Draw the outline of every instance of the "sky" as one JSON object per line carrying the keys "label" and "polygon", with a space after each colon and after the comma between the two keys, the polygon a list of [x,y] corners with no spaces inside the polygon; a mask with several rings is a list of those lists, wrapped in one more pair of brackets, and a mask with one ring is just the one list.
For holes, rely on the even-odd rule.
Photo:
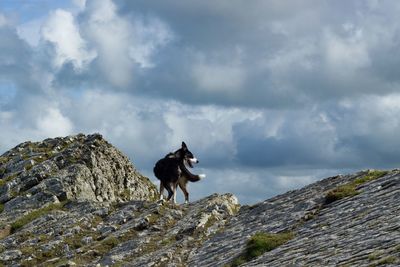
{"label": "sky", "polygon": [[147,0],[0,0],[0,154],[24,141],[39,141],[49,137],[65,136],[80,133],[90,134],[98,132],[127,155],[138,169],[156,183],[152,170],[155,162],[169,152],[178,149],[183,140],[200,162],[192,171],[208,175],[204,180],[188,185],[192,201],[216,193],[233,192],[242,204],[252,204],[332,175],[344,174],[368,168],[391,169],[400,167],[400,17],[400,2],[395,0],[349,0],[345,1],[311,0],[286,1],[280,0],[219,0],[215,1]]}

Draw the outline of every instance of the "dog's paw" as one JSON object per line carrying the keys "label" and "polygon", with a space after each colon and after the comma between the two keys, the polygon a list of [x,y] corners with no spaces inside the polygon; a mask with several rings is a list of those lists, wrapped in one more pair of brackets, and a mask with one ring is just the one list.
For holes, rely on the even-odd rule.
{"label": "dog's paw", "polygon": [[206,174],[200,174],[199,177],[200,179],[204,179],[206,176]]}

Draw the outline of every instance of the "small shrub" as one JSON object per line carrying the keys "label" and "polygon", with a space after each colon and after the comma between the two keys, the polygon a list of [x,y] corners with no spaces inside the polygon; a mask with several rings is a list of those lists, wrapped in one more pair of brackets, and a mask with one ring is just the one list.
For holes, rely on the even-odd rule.
{"label": "small shrub", "polygon": [[376,252],[372,253],[368,255],[368,260],[370,261],[374,261],[378,259],[381,254],[382,253]]}
{"label": "small shrub", "polygon": [[350,184],[347,184],[340,186],[328,192],[325,197],[325,204],[328,204],[346,197],[354,196],[358,194],[359,194],[354,185]]}
{"label": "small shrub", "polygon": [[247,244],[245,252],[233,261],[231,265],[233,267],[238,266],[255,258],[282,245],[290,240],[295,237],[292,232],[285,232],[273,234],[274,233],[265,233],[259,232],[250,238]]}

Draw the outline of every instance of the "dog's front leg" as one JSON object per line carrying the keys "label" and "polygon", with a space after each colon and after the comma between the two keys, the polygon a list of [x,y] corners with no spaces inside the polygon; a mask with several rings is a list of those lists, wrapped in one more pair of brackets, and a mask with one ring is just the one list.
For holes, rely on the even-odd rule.
{"label": "dog's front leg", "polygon": [[177,191],[177,183],[174,183],[173,188],[173,204],[177,204],[176,199],[176,197],[177,193],[176,195]]}
{"label": "dog's front leg", "polygon": [[160,190],[159,188],[160,196],[160,201],[163,201],[164,195],[163,197],[164,186],[160,181]]}

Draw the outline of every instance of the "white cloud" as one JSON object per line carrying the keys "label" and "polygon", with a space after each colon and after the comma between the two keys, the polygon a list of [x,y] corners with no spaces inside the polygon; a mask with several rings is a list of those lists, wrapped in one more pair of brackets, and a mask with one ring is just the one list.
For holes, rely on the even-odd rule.
{"label": "white cloud", "polygon": [[43,18],[39,18],[41,19],[37,19],[31,20],[20,25],[18,25],[17,30],[18,35],[30,45],[32,46],[36,46],[39,44],[41,33],[40,35],[41,28],[44,23],[45,19]]}
{"label": "white cloud", "polygon": [[73,130],[73,126],[72,122],[68,118],[61,114],[60,109],[54,108],[49,108],[45,110],[43,114],[37,118],[37,130],[42,133],[42,135],[51,137],[64,136],[71,134]]}
{"label": "white cloud", "polygon": [[172,35],[166,25],[158,19],[154,18],[147,18],[146,24],[142,18],[134,18],[129,21],[130,17],[123,17],[118,14],[115,4],[110,0],[99,0],[97,1],[87,1],[85,13],[88,15],[88,20],[83,22],[83,27],[86,35],[91,41],[98,52],[99,67],[103,73],[113,85],[123,88],[127,87],[132,81],[135,75],[135,65],[144,68],[154,67],[152,58],[155,53],[172,39]]}
{"label": "white cloud", "polygon": [[48,19],[41,29],[42,37],[44,40],[48,41],[54,45],[56,54],[54,58],[54,63],[55,67],[60,68],[65,62],[71,62],[76,70],[80,71],[81,70],[96,57],[96,52],[88,49],[86,41],[81,37],[78,26],[77,26],[73,16],[70,12],[59,9],[50,14]]}
{"label": "white cloud", "polygon": [[150,68],[155,66],[152,58],[159,48],[164,46],[168,43],[173,40],[174,36],[168,26],[160,20],[156,18],[150,18],[145,21],[142,19],[135,19],[133,26],[133,31],[134,33],[132,45],[129,49],[129,56],[138,64],[143,68]]}
{"label": "white cloud", "polygon": [[83,10],[85,8],[86,2],[88,0],[72,0],[75,6],[76,6],[81,10]]}

